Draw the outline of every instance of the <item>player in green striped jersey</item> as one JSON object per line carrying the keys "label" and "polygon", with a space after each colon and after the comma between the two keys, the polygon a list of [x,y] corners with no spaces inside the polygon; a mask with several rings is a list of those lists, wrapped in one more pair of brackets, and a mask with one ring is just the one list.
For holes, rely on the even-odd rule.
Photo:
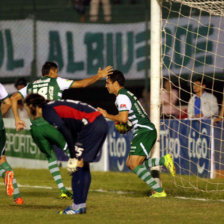
{"label": "player in green striped jersey", "polygon": [[28,84],[27,86],[20,90],[11,97],[12,101],[12,109],[14,114],[15,120],[16,129],[19,130],[24,128],[25,124],[20,118],[18,112],[18,106],[17,102],[22,99],[23,99],[30,93],[36,93],[42,95],[45,99],[50,100],[57,100],[62,98],[62,94],[63,90],[71,88],[83,88],[93,84],[100,79],[104,78],[112,72],[112,67],[108,66],[102,70],[99,67],[98,73],[91,77],[82,80],[76,81],[66,79],[58,77],[58,67],[56,63],[52,62],[46,62],[42,67],[42,75],[43,77],[35,81]]}
{"label": "player in green striped jersey", "polygon": [[126,163],[127,167],[136,173],[138,177],[154,190],[152,197],[166,197],[166,194],[162,187],[155,181],[150,172],[150,168],[156,166],[163,165],[170,171],[173,176],[175,175],[175,168],[173,162],[172,156],[168,154],[163,157],[159,158],[155,158],[151,159],[149,156],[152,148],[156,141],[157,137],[157,133],[154,125],[149,119],[147,114],[140,103],[135,95],[126,89],[124,88],[125,80],[123,73],[117,70],[113,70],[113,74],[109,75],[106,81],[106,87],[109,93],[116,95],[116,99],[115,104],[117,108],[119,113],[116,115],[109,114],[106,110],[99,108],[98,109],[103,115],[104,117],[116,122],[125,123],[131,120],[132,124],[133,138],[131,143],[131,147]]}
{"label": "player in green striped jersey", "polygon": [[54,150],[53,146],[55,146],[55,145],[62,150],[69,156],[69,152],[67,146],[67,144],[62,134],[54,127],[41,117],[32,120],[31,133],[32,136],[34,141],[37,145],[39,147],[40,151],[44,153],[47,158],[48,162],[48,168],[53,178],[57,185],[60,192],[60,197],[63,198],[68,198],[72,199],[72,193],[67,190],[63,183],[60,171],[57,163],[57,159]]}
{"label": "player in green striped jersey", "polygon": [[23,204],[23,200],[19,191],[16,180],[14,176],[14,173],[9,163],[7,162],[5,154],[6,146],[6,134],[3,121],[2,115],[4,115],[10,109],[11,105],[11,101],[6,90],[2,84],[0,82],[0,104],[1,102],[5,103],[1,105],[0,116],[0,176],[4,178],[4,182],[6,186],[6,191],[7,195],[12,196],[13,196],[14,200],[16,204]]}

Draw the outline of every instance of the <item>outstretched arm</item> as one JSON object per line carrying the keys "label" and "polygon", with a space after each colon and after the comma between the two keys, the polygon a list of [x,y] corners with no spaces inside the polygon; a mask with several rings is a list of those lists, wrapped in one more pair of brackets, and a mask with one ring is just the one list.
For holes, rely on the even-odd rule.
{"label": "outstretched arm", "polygon": [[110,74],[112,74],[113,68],[110,66],[108,66],[102,70],[101,69],[100,67],[97,74],[93,76],[82,80],[76,81],[72,84],[71,88],[83,88],[93,84],[100,79],[104,78]]}
{"label": "outstretched arm", "polygon": [[20,93],[16,92],[18,93],[13,94],[11,98],[12,104],[12,110],[14,115],[15,121],[16,130],[18,131],[23,130],[25,126],[25,122],[21,120],[18,112],[18,101],[22,99],[22,95],[21,97]]}
{"label": "outstretched arm", "polygon": [[128,120],[128,111],[122,111],[120,112],[116,115],[114,115],[107,113],[107,111],[103,109],[98,107],[99,108],[97,108],[99,112],[101,112],[104,117],[116,122],[126,123]]}

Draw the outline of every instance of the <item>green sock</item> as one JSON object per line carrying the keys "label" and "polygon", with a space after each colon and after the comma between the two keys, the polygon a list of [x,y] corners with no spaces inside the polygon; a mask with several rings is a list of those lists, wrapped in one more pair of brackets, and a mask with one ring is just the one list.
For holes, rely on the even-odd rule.
{"label": "green sock", "polygon": [[54,158],[52,158],[48,160],[48,167],[50,172],[58,187],[61,191],[67,191],[62,181],[62,179],[59,168],[57,162],[58,161]]}
{"label": "green sock", "polygon": [[13,171],[12,168],[7,161],[5,163],[4,161],[1,165],[1,168],[5,170],[5,172],[8,171]]}
{"label": "green sock", "polygon": [[154,158],[143,161],[145,162],[143,163],[145,167],[149,169],[156,166],[164,165],[164,160],[165,162],[164,157],[160,157],[162,158]]}
{"label": "green sock", "polygon": [[0,166],[0,177],[4,177],[3,178],[5,177],[5,171],[6,173],[5,169],[1,168],[1,164]]}
{"label": "green sock", "polygon": [[155,191],[158,192],[162,192],[163,190],[163,188],[159,186],[159,185],[151,175],[151,174],[148,170],[144,165],[141,165],[137,166],[134,170],[134,171],[141,180],[142,180],[150,187]]}

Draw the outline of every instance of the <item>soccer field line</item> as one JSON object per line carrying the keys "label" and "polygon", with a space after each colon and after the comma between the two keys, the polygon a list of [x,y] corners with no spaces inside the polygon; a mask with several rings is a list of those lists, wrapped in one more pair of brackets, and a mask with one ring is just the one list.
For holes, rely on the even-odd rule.
{"label": "soccer field line", "polygon": [[[224,204],[224,200],[220,199],[216,200],[203,198],[193,198],[189,197],[175,196],[174,198],[182,200],[192,200],[206,202],[212,201],[217,202],[223,202]],[[90,190],[90,192],[108,193],[121,194],[135,194],[136,192],[123,191],[107,190],[101,189],[97,189],[95,190]],[[18,184],[18,187],[23,188],[45,189],[50,189],[48,190],[57,189],[56,187],[43,186],[33,185],[24,185]],[[71,190],[71,188],[69,187],[65,187],[69,190]],[[4,185],[4,183],[0,183],[0,185]]]}

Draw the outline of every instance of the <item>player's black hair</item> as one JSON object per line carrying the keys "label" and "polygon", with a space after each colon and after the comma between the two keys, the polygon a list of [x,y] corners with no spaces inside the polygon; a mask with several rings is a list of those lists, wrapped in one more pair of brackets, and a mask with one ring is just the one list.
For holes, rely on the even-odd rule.
{"label": "player's black hair", "polygon": [[193,81],[195,82],[199,82],[202,84],[200,85],[205,85],[205,87],[207,83],[205,78],[203,77],[198,77]]}
{"label": "player's black hair", "polygon": [[19,85],[23,85],[25,87],[27,84],[27,82],[25,78],[21,78],[17,79],[17,80],[14,85],[16,89]]}
{"label": "player's black hair", "polygon": [[124,87],[125,83],[125,78],[122,72],[118,70],[113,70],[113,73],[109,75],[108,76],[108,80],[109,78],[112,82],[113,84],[116,80],[118,82],[120,86]]}
{"label": "player's black hair", "polygon": [[47,63],[46,61],[42,67],[42,76],[49,75],[51,69],[57,69],[58,68],[57,64],[53,62],[47,61]]}
{"label": "player's black hair", "polygon": [[37,106],[41,108],[47,103],[47,99],[46,101],[45,98],[42,96],[38,94],[30,94],[25,98],[24,102],[30,109],[31,114],[34,116],[36,115],[36,108]]}

